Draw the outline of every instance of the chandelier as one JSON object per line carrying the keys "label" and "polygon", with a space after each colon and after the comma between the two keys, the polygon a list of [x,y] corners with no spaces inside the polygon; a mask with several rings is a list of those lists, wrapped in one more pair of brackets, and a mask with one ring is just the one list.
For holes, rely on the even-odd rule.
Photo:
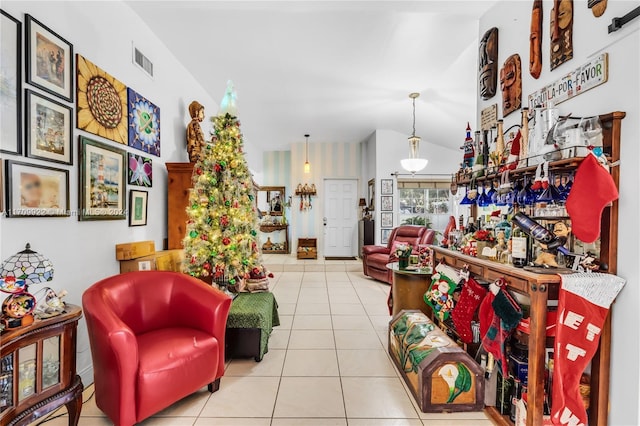
{"label": "chandelier", "polygon": [[419,146],[421,138],[415,134],[415,100],[419,97],[419,93],[412,93],[408,96],[412,99],[413,111],[413,120],[412,135],[408,139],[410,151],[410,157],[401,160],[401,165],[403,169],[413,174],[425,168],[428,164],[428,160],[419,157]]}

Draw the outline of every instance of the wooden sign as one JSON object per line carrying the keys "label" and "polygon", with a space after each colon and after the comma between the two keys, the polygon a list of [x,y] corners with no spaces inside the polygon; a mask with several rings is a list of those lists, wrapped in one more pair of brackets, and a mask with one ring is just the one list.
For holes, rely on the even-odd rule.
{"label": "wooden sign", "polygon": [[555,106],[582,93],[607,82],[608,78],[608,53],[603,53],[594,58],[580,67],[560,78],[556,81],[529,95],[528,98],[529,111],[533,111],[534,108],[539,107],[546,108],[551,100]]}
{"label": "wooden sign", "polygon": [[497,103],[481,110],[481,130],[489,130],[493,127],[497,127],[498,113],[498,107]]}

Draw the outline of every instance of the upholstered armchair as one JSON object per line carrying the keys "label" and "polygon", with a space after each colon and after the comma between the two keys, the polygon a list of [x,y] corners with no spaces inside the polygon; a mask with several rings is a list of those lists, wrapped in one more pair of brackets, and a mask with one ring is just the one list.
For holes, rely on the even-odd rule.
{"label": "upholstered armchair", "polygon": [[88,329],[93,362],[96,405],[118,426],[132,426],[207,385],[213,393],[219,388],[219,381],[224,372],[225,326],[231,302],[230,298],[221,292],[190,276],[172,272],[147,271],[128,273],[107,278],[91,286],[83,295],[82,301]]}
{"label": "upholstered armchair", "polygon": [[392,230],[387,246],[381,246],[369,245],[363,247],[363,266],[364,274],[380,281],[392,284],[393,273],[385,267],[390,261],[391,250],[394,242],[405,242],[415,247],[420,244],[432,244],[435,236],[435,231],[422,226],[408,225],[403,225]]}

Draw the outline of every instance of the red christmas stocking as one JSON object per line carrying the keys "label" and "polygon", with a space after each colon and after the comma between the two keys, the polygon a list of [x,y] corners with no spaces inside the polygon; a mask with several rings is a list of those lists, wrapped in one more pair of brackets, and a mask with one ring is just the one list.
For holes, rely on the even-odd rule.
{"label": "red christmas stocking", "polygon": [[487,290],[478,284],[476,280],[470,277],[463,287],[459,300],[452,311],[451,315],[457,332],[462,341],[466,343],[472,343],[473,337],[471,327],[471,322],[476,311],[481,302],[487,294]]}
{"label": "red christmas stocking", "polygon": [[492,303],[495,298],[495,296],[492,292],[488,292],[482,301],[479,308],[480,337],[483,339],[492,323],[493,319],[494,312],[492,307]]}
{"label": "red christmas stocking", "polygon": [[602,212],[607,205],[618,198],[618,190],[610,174],[598,161],[594,155],[588,154],[575,173],[574,182],[566,203],[566,207],[572,222],[572,231],[577,238],[586,243],[594,242],[599,237]]}
{"label": "red christmas stocking", "polygon": [[523,315],[520,306],[513,299],[506,290],[500,289],[496,295],[492,303],[493,311],[493,318],[491,324],[482,341],[482,345],[486,351],[494,355],[495,360],[500,361],[502,370],[504,376],[508,375],[508,366],[506,361],[504,344],[507,338],[518,324]]}
{"label": "red christmas stocking", "polygon": [[611,304],[625,283],[624,279],[611,274],[588,273],[584,274],[561,275],[562,281],[559,298],[554,364],[554,371],[552,395],[552,423],[557,425],[585,426],[588,420],[579,390],[580,378],[585,368],[592,358],[597,348],[602,328]]}

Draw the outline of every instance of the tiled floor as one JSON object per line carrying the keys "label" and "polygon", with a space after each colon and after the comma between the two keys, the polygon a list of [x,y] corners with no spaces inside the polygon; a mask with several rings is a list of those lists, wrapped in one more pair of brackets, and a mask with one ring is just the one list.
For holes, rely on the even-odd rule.
{"label": "tiled floor", "polygon": [[[492,424],[482,412],[458,414],[423,414],[417,408],[404,383],[398,375],[386,352],[386,328],[389,317],[385,308],[388,286],[366,278],[361,272],[347,272],[347,263],[341,262],[344,270],[277,272],[272,288],[280,306],[281,326],[274,329],[268,352],[259,364],[252,359],[231,361],[222,380],[220,390],[212,395],[204,388],[142,423],[146,425],[204,426],[211,425],[238,426],[323,426],[327,425],[358,426],[418,425],[479,426]],[[84,405],[80,426],[101,426],[110,424],[91,400]],[[67,417],[61,417],[46,424],[53,426],[66,425]],[[326,266],[320,262],[309,265]]]}

